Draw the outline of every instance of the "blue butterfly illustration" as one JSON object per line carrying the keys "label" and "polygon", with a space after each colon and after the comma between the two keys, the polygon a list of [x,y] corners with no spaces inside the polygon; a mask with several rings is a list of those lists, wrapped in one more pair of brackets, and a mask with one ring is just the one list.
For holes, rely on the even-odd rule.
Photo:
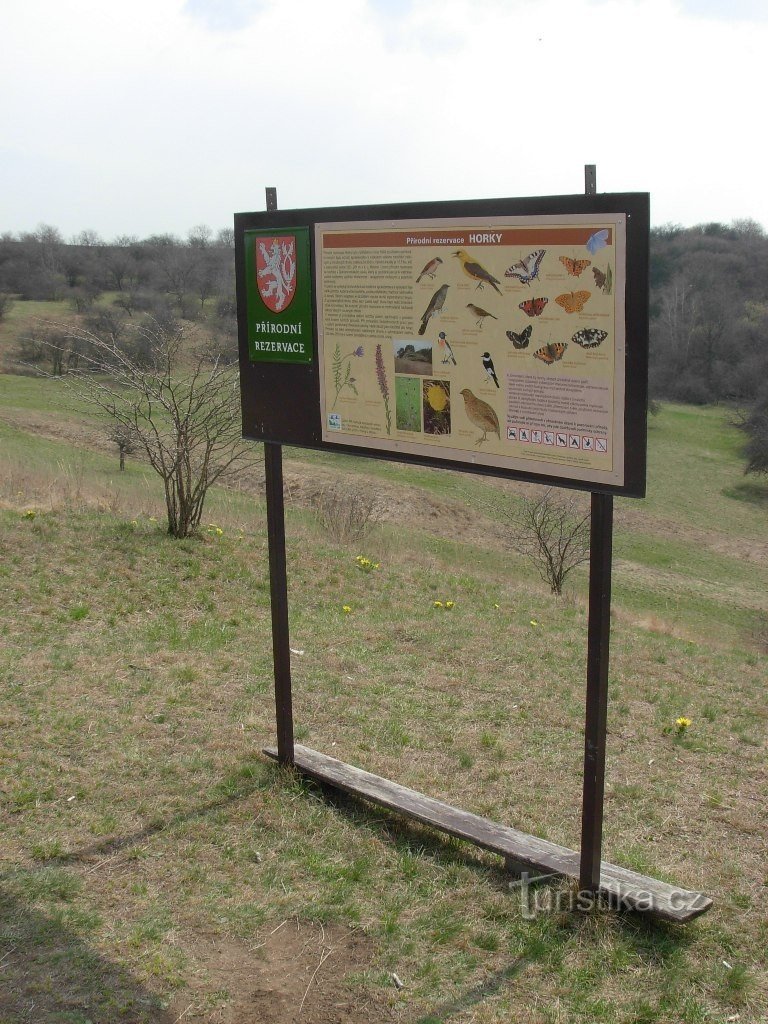
{"label": "blue butterfly illustration", "polygon": [[590,236],[586,243],[586,247],[589,252],[594,255],[598,251],[607,245],[607,241],[609,233],[607,229],[601,229]]}

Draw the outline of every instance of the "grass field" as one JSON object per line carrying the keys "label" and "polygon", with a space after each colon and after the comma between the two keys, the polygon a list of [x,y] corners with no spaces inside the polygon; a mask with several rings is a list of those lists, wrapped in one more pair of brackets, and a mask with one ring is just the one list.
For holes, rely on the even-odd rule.
{"label": "grass field", "polygon": [[[605,840],[606,859],[714,896],[713,911],[685,927],[654,924],[635,914],[558,912],[566,886],[543,884],[526,902],[497,858],[291,776],[261,756],[274,734],[265,520],[258,479],[212,493],[201,538],[178,542],[164,534],[161,491],[144,466],[132,460],[122,475],[102,429],[50,381],[0,376],[1,759],[0,764],[0,1024],[193,1021],[268,1024],[388,1021],[416,1024],[757,1022],[766,1019],[766,623],[768,619],[767,488],[742,476],[736,433],[723,410],[666,407],[650,423],[649,497],[617,502]],[[507,550],[495,504],[519,500],[520,490],[488,479],[291,450],[287,453],[289,574],[296,730],[300,742],[450,802],[565,845],[578,846],[586,620],[583,570],[563,599],[554,599],[521,557]],[[346,547],[318,526],[304,499],[311,482],[337,478],[382,495],[390,514],[362,546]],[[381,564],[368,573],[354,559],[360,553]],[[681,714],[693,723],[682,737],[673,728]]]}

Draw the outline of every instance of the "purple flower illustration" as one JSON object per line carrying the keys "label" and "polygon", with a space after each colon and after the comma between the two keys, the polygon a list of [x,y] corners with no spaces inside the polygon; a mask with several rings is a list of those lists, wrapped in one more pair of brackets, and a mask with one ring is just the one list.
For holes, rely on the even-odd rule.
{"label": "purple flower illustration", "polygon": [[333,370],[335,393],[334,401],[331,408],[335,408],[341,391],[347,388],[357,395],[356,378],[351,375],[350,363],[353,357],[362,358],[365,350],[361,344],[352,352],[342,355],[338,342],[335,347],[333,359]]}

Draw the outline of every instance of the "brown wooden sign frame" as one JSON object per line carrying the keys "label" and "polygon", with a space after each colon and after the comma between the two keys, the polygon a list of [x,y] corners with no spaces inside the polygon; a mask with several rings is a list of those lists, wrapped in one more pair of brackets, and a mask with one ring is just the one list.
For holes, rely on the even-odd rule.
{"label": "brown wooden sign frame", "polygon": [[[276,189],[267,189],[267,214],[239,214],[235,219],[243,436],[264,441],[277,734],[277,747],[264,750],[269,756],[314,778],[502,854],[512,870],[556,873],[578,880],[582,892],[603,895],[615,905],[631,907],[671,921],[685,922],[708,910],[713,902],[707,897],[601,861],[606,742],[612,545],[613,493],[642,497],[645,490],[648,297],[648,195],[596,196],[594,165],[585,167],[585,197],[555,197],[439,205],[445,216],[494,215],[547,210],[583,211],[585,207],[592,212],[627,209],[627,245],[632,254],[626,279],[626,372],[624,434],[627,444],[623,485],[586,488],[583,481],[453,462],[436,457],[325,443],[322,438],[316,337],[311,348],[315,359],[285,365],[270,361],[255,361],[249,327],[254,321],[245,274],[254,262],[246,256],[245,231],[272,228],[281,240],[288,238],[291,229],[331,221],[435,216],[435,205],[277,212]],[[587,677],[581,848],[578,853],[467,813],[294,743],[281,448],[284,443],[485,473],[591,490],[591,529]]]}

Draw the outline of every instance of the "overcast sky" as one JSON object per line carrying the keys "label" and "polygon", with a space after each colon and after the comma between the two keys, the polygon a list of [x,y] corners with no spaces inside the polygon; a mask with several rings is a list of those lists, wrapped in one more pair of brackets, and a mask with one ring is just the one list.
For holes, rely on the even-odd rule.
{"label": "overcast sky", "polygon": [[99,0],[3,0],[0,4],[0,232],[32,229],[41,222],[57,225],[66,237],[90,228],[109,239],[119,234],[186,233],[193,225],[231,226],[233,212],[264,209],[264,185],[276,185],[281,207],[572,193],[583,191],[583,164],[597,164],[599,191],[650,191],[653,224],[755,219],[768,228],[765,109],[768,50],[768,0],[371,0],[136,0],[122,5]]}

